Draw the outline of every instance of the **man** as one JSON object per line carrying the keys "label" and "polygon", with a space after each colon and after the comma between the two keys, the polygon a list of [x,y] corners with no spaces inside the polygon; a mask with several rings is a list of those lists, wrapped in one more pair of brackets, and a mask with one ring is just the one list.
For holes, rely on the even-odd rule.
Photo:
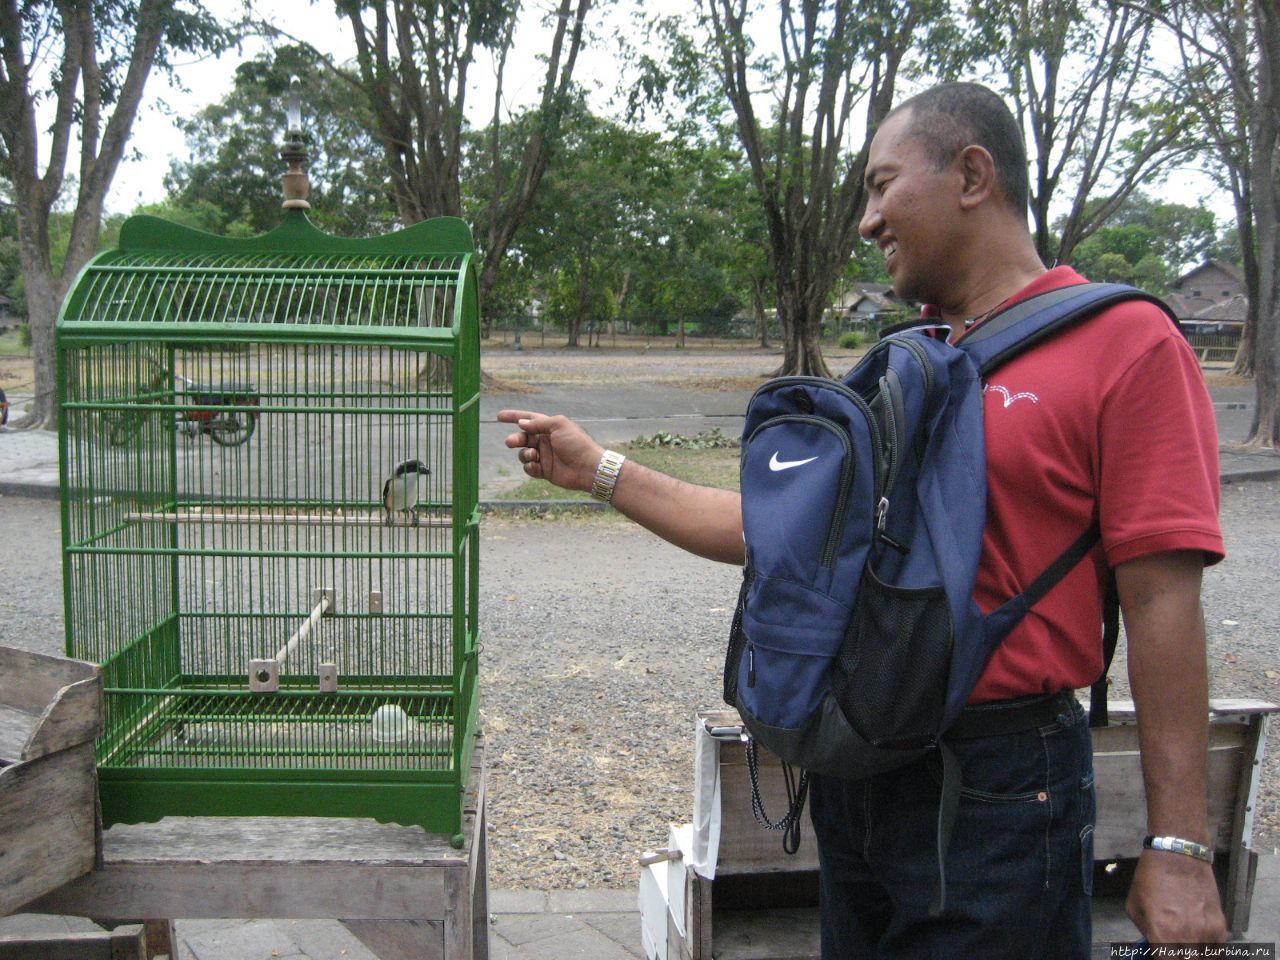
{"label": "man", "polygon": [[[986,386],[985,406],[989,484],[988,522],[975,596],[985,611],[1022,589],[1095,518],[1103,531],[1100,546],[1050,593],[1002,644],[982,675],[966,713],[985,715],[1089,685],[1101,670],[1101,609],[1106,570],[1114,568],[1126,627],[1131,688],[1137,704],[1150,836],[1207,846],[1207,675],[1200,589],[1202,568],[1224,553],[1217,521],[1217,443],[1212,410],[1194,357],[1162,311],[1147,303],[1128,303],[1107,310],[1002,366]],[[965,785],[947,861],[947,910],[935,918],[928,911],[938,871],[933,846],[940,780],[932,757],[860,782],[813,776],[812,813],[820,851],[823,958],[902,957],[1087,957],[1094,812],[1090,743],[1081,710],[1071,701],[1054,723],[956,742]],[[995,94],[975,84],[946,84],[927,91],[893,110],[874,135],[865,176],[869,202],[859,232],[882,249],[897,295],[930,305],[957,337],[1013,301],[1083,279],[1069,268],[1044,269],[1027,230],[1026,150],[1014,118]],[[674,543],[709,558],[741,564],[744,558],[740,501],[737,494],[688,485],[607,453],[571,420],[506,410],[498,418],[520,426],[506,444],[517,449],[526,473],[570,489],[593,490],[629,517]],[[1127,906],[1136,925],[1152,942],[1215,942],[1225,939],[1225,924],[1210,863],[1159,847],[1176,845],[1159,838],[1142,855]]]}

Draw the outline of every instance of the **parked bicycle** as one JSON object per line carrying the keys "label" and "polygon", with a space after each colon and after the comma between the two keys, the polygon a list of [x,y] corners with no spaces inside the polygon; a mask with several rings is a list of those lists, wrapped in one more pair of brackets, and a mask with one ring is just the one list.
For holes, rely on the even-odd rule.
{"label": "parked bicycle", "polygon": [[[172,373],[172,403],[179,408],[174,412],[174,429],[189,439],[204,435],[221,446],[236,446],[246,443],[255,431],[259,416],[260,395],[252,385],[240,383],[198,384],[178,373]],[[135,409],[112,411],[103,415],[106,439],[109,444],[118,446],[127,444],[139,434],[144,423],[153,413],[142,406]],[[169,373],[159,368],[157,374],[149,384],[150,392],[166,401],[171,397],[166,389]]]}

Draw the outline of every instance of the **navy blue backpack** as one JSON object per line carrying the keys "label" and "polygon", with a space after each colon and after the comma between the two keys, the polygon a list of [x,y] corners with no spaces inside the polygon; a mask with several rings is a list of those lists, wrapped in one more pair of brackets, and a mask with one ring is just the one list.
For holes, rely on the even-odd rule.
{"label": "navy blue backpack", "polygon": [[881,339],[842,381],[808,377],[781,377],[760,387],[750,400],[743,432],[741,486],[747,564],[726,658],[723,698],[738,709],[750,738],[748,759],[754,783],[756,742],[776,754],[787,766],[791,809],[779,823],[769,823],[754,789],[756,819],[788,832],[787,849],[794,851],[808,777],[797,779],[790,767],[853,779],[884,772],[938,748],[945,768],[938,854],[945,853],[959,790],[958,770],[943,737],[960,714],[992,653],[1030,608],[1090,551],[1101,535],[1095,522],[1031,585],[986,616],[972,598],[987,517],[982,378],[1001,364],[1064,328],[1124,299],[1154,299],[1128,285],[1084,284],[1052,290],[994,315],[953,346],[919,325]]}

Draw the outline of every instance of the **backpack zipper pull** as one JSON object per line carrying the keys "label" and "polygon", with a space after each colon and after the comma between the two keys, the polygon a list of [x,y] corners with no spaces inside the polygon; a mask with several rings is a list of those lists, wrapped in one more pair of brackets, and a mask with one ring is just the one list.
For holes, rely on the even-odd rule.
{"label": "backpack zipper pull", "polygon": [[754,646],[749,644],[747,648],[748,662],[748,667],[747,684],[748,688],[754,688],[756,681],[756,675],[754,659]]}
{"label": "backpack zipper pull", "polygon": [[885,532],[885,528],[889,503],[887,497],[882,497],[876,509],[876,538],[905,556],[910,553],[910,548],[892,537]]}

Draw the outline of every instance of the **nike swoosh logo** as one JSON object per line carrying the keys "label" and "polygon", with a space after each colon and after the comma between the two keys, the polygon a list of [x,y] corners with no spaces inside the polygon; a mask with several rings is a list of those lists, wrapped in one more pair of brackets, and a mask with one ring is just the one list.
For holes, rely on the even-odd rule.
{"label": "nike swoosh logo", "polygon": [[786,470],[804,465],[818,459],[817,456],[802,460],[788,461],[782,461],[778,459],[778,454],[775,450],[768,465],[771,471],[777,472]]}

